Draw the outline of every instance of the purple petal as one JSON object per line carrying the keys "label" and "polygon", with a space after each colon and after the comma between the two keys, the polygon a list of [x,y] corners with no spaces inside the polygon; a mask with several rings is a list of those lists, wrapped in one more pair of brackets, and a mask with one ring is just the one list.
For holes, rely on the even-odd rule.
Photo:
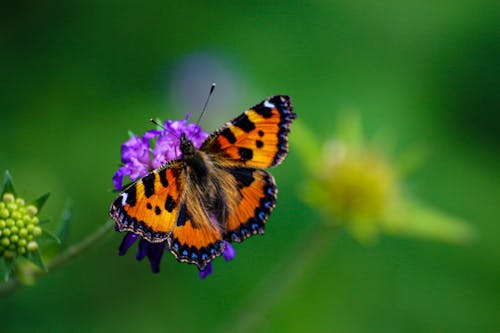
{"label": "purple petal", "polygon": [[113,182],[114,189],[118,191],[122,189],[123,184],[123,180],[126,175],[128,175],[128,168],[125,166],[123,166],[119,168],[113,176],[112,180]]}
{"label": "purple petal", "polygon": [[235,258],[236,252],[229,242],[225,241],[225,247],[223,251],[223,255],[226,261],[229,261]]}
{"label": "purple petal", "polygon": [[119,256],[121,256],[125,255],[127,251],[133,244],[136,240],[138,236],[139,235],[133,234],[135,233],[128,232],[123,239],[121,244],[119,248]]}
{"label": "purple petal", "polygon": [[149,246],[148,253],[148,257],[153,273],[159,273],[159,268],[162,256],[164,252],[165,246],[165,242],[160,242],[162,243],[150,243]]}
{"label": "purple petal", "polygon": [[212,274],[212,270],[213,270],[211,261],[209,262],[205,268],[199,271],[199,275],[200,279],[204,279],[208,276]]}
{"label": "purple petal", "polygon": [[148,253],[149,242],[142,238],[141,238],[139,243],[138,250],[136,254],[136,258],[137,260],[141,260],[145,258]]}
{"label": "purple petal", "polygon": [[159,137],[162,133],[162,131],[158,130],[150,130],[146,132],[145,132],[142,138],[143,138],[143,140],[149,141],[151,139]]}
{"label": "purple petal", "polygon": [[145,176],[149,173],[149,164],[145,164],[133,157],[129,162],[127,166],[128,167],[129,175],[132,181],[134,181]]}
{"label": "purple petal", "polygon": [[129,162],[134,158],[142,163],[149,165],[150,158],[149,153],[149,144],[147,140],[142,140],[139,136],[135,135],[128,140],[122,145],[121,152],[122,162],[127,163]]}
{"label": "purple petal", "polygon": [[152,164],[154,168],[158,168],[171,160],[176,159],[180,157],[180,142],[178,138],[166,132],[166,134],[160,137],[157,141],[153,150],[153,162]]}

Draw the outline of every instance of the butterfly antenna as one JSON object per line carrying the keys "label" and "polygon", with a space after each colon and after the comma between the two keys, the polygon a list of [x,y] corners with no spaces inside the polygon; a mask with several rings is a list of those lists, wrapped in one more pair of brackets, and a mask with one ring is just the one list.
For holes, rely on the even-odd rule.
{"label": "butterfly antenna", "polygon": [[157,126],[163,130],[165,130],[169,132],[171,134],[178,139],[180,139],[180,137],[173,131],[168,128],[165,128],[158,120],[151,118],[150,121]]}
{"label": "butterfly antenna", "polygon": [[216,86],[216,84],[214,83],[211,84],[210,90],[204,105],[201,113],[196,123],[198,126],[200,122],[202,117],[204,114],[208,105],[210,99],[213,93]]}

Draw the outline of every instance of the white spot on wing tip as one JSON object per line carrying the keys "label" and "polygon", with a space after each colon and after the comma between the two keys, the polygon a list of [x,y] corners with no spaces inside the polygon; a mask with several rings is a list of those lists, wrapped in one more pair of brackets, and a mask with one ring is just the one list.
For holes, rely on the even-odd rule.
{"label": "white spot on wing tip", "polygon": [[265,100],[263,105],[268,108],[274,109],[275,108],[274,104],[271,103],[267,100]]}
{"label": "white spot on wing tip", "polygon": [[123,193],[121,194],[122,200],[122,205],[123,207],[126,203],[128,195],[127,193]]}

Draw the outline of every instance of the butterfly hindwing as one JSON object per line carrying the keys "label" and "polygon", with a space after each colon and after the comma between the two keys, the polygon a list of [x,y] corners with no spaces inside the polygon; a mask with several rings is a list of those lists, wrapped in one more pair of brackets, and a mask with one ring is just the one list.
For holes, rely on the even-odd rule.
{"label": "butterfly hindwing", "polygon": [[179,208],[178,205],[181,188],[179,182],[181,174],[181,169],[172,164],[159,169],[155,170],[136,182],[127,187],[117,198],[112,205],[110,213],[117,223],[117,229],[120,231],[131,231],[151,242],[160,242],[166,240],[173,227],[174,227]]}
{"label": "butterfly hindwing", "polygon": [[203,143],[201,150],[216,155],[222,156],[230,159],[241,165],[258,168],[266,168],[279,165],[286,156],[288,152],[288,138],[289,128],[292,121],[296,116],[293,109],[290,97],[283,95],[276,95],[265,100],[246,111],[218,130]]}
{"label": "butterfly hindwing", "polygon": [[255,234],[263,234],[266,221],[275,206],[277,194],[277,188],[273,176],[266,171],[257,169],[237,167],[228,170],[237,179],[239,193],[242,195],[237,205],[228,217],[223,236],[225,240],[233,242],[240,242]]}
{"label": "butterfly hindwing", "polygon": [[[222,240],[222,236],[215,223],[210,221],[209,217],[205,214],[204,210],[199,210],[196,208],[202,208],[201,203],[190,195],[185,201],[180,205],[178,216],[174,227],[168,239],[169,248],[178,261],[196,264],[201,270],[213,259],[221,254],[224,248],[224,244]],[[192,213],[198,210],[197,214]],[[185,194],[190,194],[189,191]]]}

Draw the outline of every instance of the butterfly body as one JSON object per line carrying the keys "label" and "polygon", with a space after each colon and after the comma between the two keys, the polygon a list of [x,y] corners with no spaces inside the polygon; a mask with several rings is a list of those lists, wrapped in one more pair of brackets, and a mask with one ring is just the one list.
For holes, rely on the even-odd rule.
{"label": "butterfly body", "polygon": [[278,95],[271,97],[251,108],[212,134],[199,149],[183,134],[180,139],[181,157],[155,170],[123,190],[111,206],[110,214],[117,223],[118,230],[136,233],[150,242],[168,241],[169,249],[179,261],[196,264],[201,270],[213,259],[221,254],[224,249],[224,240],[232,242],[240,242],[255,234],[264,233],[264,225],[276,202],[277,190],[274,179],[264,168],[279,165],[288,152],[287,138],[290,123],[295,117],[289,96]]}

